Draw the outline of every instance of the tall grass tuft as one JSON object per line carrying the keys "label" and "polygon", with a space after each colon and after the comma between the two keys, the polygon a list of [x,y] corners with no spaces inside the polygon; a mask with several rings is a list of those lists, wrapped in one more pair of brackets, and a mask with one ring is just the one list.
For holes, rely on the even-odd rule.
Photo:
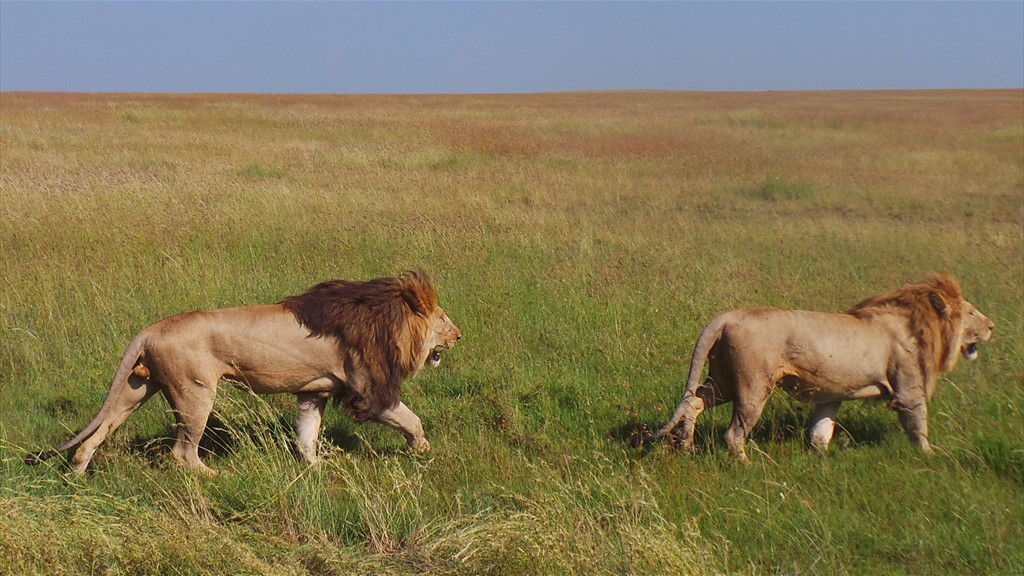
{"label": "tall grass tuft", "polygon": [[712,573],[720,551],[700,538],[693,525],[677,527],[663,516],[657,503],[657,491],[645,475],[608,482],[610,469],[602,464],[599,456],[592,462],[555,479],[536,469],[535,488],[526,494],[498,490],[496,506],[427,527],[419,546],[423,559],[439,573],[494,574],[540,574],[573,573],[601,574]]}

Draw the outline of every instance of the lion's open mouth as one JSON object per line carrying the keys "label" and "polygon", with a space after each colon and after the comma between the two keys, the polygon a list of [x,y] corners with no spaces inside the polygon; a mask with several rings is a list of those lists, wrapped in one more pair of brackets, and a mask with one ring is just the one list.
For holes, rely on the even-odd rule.
{"label": "lion's open mouth", "polygon": [[441,349],[442,348],[438,347],[434,348],[430,355],[429,360],[431,367],[435,368],[440,365],[441,361]]}
{"label": "lion's open mouth", "polygon": [[962,355],[968,360],[975,360],[978,355],[977,343],[973,343],[967,345],[962,348]]}

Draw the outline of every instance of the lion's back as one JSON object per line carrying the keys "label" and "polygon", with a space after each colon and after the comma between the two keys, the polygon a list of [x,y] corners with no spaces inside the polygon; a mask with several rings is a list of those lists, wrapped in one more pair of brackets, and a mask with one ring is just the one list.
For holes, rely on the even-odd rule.
{"label": "lion's back", "polygon": [[792,376],[830,387],[839,387],[844,380],[858,386],[867,381],[874,381],[882,377],[893,349],[893,331],[883,323],[863,320],[844,314],[773,308],[750,308],[732,311],[725,319],[721,337],[713,352],[714,360],[740,372],[754,371],[773,378]]}

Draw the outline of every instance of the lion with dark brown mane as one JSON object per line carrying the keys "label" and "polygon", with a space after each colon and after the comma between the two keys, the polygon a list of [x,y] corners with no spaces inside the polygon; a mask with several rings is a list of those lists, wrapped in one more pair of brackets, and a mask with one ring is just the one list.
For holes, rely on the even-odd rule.
{"label": "lion with dark brown mane", "polygon": [[76,472],[84,472],[97,447],[151,396],[161,391],[173,410],[178,424],[173,456],[188,468],[215,475],[199,458],[198,447],[214,403],[217,384],[223,378],[257,394],[290,393],[298,398],[297,434],[299,451],[307,461],[314,464],[321,420],[328,399],[341,404],[359,421],[374,420],[400,430],[414,451],[430,449],[419,418],[398,398],[401,381],[418,372],[427,361],[437,367],[441,350],[453,347],[462,334],[438,305],[435,286],[423,271],[411,271],[398,277],[363,281],[332,280],[315,286],[306,292],[276,304],[190,312],[167,318],[140,332],[127,347],[100,412],[83,431],[58,448],[26,458],[26,463],[35,464],[78,445],[71,464]]}
{"label": "lion with dark brown mane", "polygon": [[[725,435],[728,448],[742,460],[747,459],[743,443],[756,423],[771,392],[778,386],[799,400],[814,404],[809,433],[810,445],[822,451],[828,448],[842,401],[878,398],[890,401],[910,441],[929,453],[927,407],[939,374],[953,369],[960,354],[973,361],[977,355],[977,344],[989,339],[995,324],[964,298],[959,283],[951,276],[937,275],[922,283],[908,285],[891,293],[866,299],[844,315],[770,308],[739,309],[727,312],[713,319],[698,338],[691,363],[685,395],[670,421],[655,434],[656,439],[673,432],[685,450],[692,450],[695,420],[703,410],[732,401],[734,415]],[[707,379],[700,380],[706,360],[710,360]]]}

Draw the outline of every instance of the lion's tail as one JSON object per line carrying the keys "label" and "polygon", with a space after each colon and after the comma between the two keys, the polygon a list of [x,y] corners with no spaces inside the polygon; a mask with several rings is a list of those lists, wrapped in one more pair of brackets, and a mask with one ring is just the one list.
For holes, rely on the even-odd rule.
{"label": "lion's tail", "polygon": [[680,403],[669,422],[655,433],[654,439],[658,439],[671,432],[680,423],[686,411],[686,396],[695,395],[702,382],[701,377],[711,348],[718,342],[722,335],[728,320],[727,314],[722,314],[714,319],[701,333],[696,343],[691,361],[684,400]]}
{"label": "lion's tail", "polygon": [[106,418],[107,414],[116,402],[122,391],[128,384],[128,379],[143,352],[146,341],[144,335],[140,334],[129,344],[111,384],[107,397],[97,416],[78,434],[57,448],[26,455],[24,461],[26,465],[35,466],[58,454],[78,445],[94,433]]}

